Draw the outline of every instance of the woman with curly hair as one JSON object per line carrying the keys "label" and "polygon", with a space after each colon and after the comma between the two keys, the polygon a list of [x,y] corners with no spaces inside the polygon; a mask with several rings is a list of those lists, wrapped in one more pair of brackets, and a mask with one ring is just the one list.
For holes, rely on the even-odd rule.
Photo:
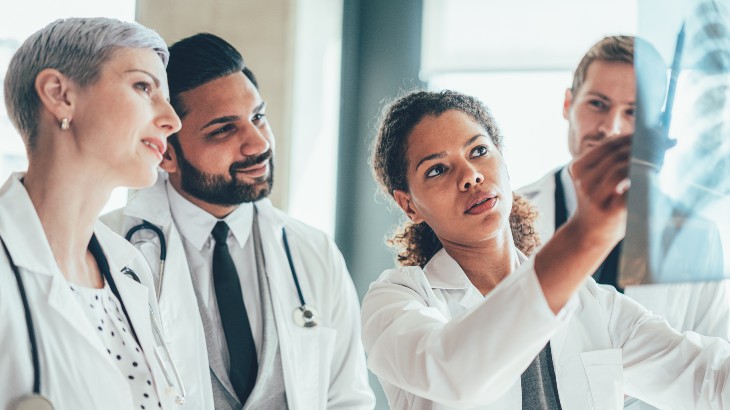
{"label": "woman with curly hair", "polygon": [[370,369],[380,378],[392,409],[440,409],[463,408],[494,409],[622,409],[625,393],[662,408],[728,408],[730,389],[724,389],[730,367],[730,345],[719,339],[677,333],[662,320],[610,287],[598,285],[589,277],[624,234],[626,219],[625,199],[630,151],[630,137],[608,138],[569,166],[576,186],[578,208],[569,221],[540,249],[531,224],[537,214],[524,199],[514,196],[501,152],[503,138],[488,109],[479,100],[453,91],[409,93],[387,106],[374,145],[372,163],[375,178],[409,220],[389,242],[400,250],[396,259],[403,266],[385,271],[367,292],[362,305],[363,339]]}

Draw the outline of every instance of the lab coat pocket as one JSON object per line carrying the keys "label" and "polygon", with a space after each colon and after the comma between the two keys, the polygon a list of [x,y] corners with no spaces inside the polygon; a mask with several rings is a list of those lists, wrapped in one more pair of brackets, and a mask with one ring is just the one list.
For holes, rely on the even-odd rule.
{"label": "lab coat pocket", "polygon": [[300,388],[302,403],[306,403],[306,408],[317,409],[326,409],[329,389],[331,365],[333,357],[337,330],[320,325],[312,328],[296,327],[293,335],[295,343],[299,345],[298,359],[301,364],[298,368],[298,383],[302,383]]}
{"label": "lab coat pocket", "polygon": [[593,403],[593,409],[600,410],[619,409],[623,408],[623,372],[622,349],[607,349],[605,350],[591,351],[581,353],[581,358],[587,377]]}

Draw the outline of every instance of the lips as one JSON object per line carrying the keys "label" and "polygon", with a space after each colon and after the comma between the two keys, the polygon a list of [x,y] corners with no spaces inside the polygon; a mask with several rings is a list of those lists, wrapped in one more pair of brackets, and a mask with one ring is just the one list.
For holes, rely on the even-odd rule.
{"label": "lips", "polygon": [[263,176],[267,174],[269,169],[269,161],[265,159],[265,161],[248,167],[242,168],[237,168],[233,169],[233,172],[243,174],[255,178]]}
{"label": "lips", "polygon": [[157,153],[161,160],[163,155],[166,150],[166,142],[164,139],[154,138],[146,138],[142,140],[142,143]]}
{"label": "lips", "polygon": [[495,205],[498,197],[496,193],[488,192],[478,192],[472,196],[468,202],[464,213],[471,214],[479,214],[488,210],[492,209]]}

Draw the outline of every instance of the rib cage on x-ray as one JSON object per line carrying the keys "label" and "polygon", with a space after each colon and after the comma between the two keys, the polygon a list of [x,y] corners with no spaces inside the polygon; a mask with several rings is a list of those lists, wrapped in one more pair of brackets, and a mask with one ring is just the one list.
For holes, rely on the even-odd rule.
{"label": "rib cage on x-ray", "polygon": [[687,12],[682,23],[675,28],[676,46],[672,74],[677,77],[676,94],[670,92],[665,107],[668,111],[661,116],[654,97],[658,78],[666,68],[665,62],[656,63],[654,56],[659,54],[652,45],[636,43],[637,91],[637,124],[633,144],[631,175],[632,184],[629,194],[629,217],[618,285],[623,286],[648,283],[716,280],[730,277],[727,245],[730,239],[730,0],[714,1],[685,0]]}
{"label": "rib cage on x-ray", "polygon": [[708,201],[713,201],[730,193],[730,15],[727,2],[706,1],[700,3],[687,21],[688,43],[685,53],[690,104],[693,108],[689,115],[692,120],[694,133],[684,137],[692,139],[688,149],[677,154],[680,162],[688,165],[676,178],[679,183],[676,196],[687,208],[696,209]]}

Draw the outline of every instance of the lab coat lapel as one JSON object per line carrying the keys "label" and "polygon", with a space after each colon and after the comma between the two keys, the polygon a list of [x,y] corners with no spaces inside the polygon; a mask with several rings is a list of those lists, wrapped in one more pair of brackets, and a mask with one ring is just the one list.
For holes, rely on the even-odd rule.
{"label": "lab coat lapel", "polygon": [[[171,396],[166,391],[166,377],[163,372],[155,351],[156,342],[153,333],[151,319],[151,311],[159,318],[159,313],[155,300],[155,287],[150,283],[151,277],[143,258],[134,247],[125,240],[114,233],[100,221],[95,227],[95,234],[107,258],[111,275],[118,290],[119,294],[146,360],[151,370],[158,396],[163,400]],[[133,267],[138,270],[133,269],[141,281],[141,284],[123,273],[124,269]]]}
{"label": "lab coat lapel", "polygon": [[59,275],[55,275],[50,278],[50,282],[47,295],[50,307],[54,309],[56,313],[66,321],[69,327],[79,333],[93,348],[97,352],[106,360],[108,356],[99,337],[95,334],[81,307],[74,297],[68,283]]}
{"label": "lab coat lapel", "polygon": [[122,267],[110,264],[110,271],[120,295],[146,360],[152,372],[155,382],[155,387],[160,398],[166,397],[164,388],[166,379],[160,368],[158,359],[155,355],[155,345],[150,317],[150,288],[135,281],[121,272]]}
{"label": "lab coat lapel", "polygon": [[[311,365],[312,361],[318,360],[318,352],[310,352],[301,355],[297,350],[297,340],[301,337],[294,334],[293,311],[299,304],[298,295],[291,274],[286,254],[283,247],[282,230],[284,223],[268,200],[263,200],[256,203],[266,272],[269,282],[278,334],[287,401],[291,409],[300,408],[299,403],[308,403],[302,398],[306,396],[296,379],[300,369],[312,369],[317,367]],[[296,265],[297,255],[292,245],[292,256]],[[300,283],[305,292],[307,283]],[[303,274],[299,276],[300,281],[306,280]]]}
{"label": "lab coat lapel", "polygon": [[9,177],[0,190],[0,234],[10,253],[14,262],[17,266],[39,274],[54,275],[61,275],[39,218],[32,202],[20,180],[25,173],[15,173]]}
{"label": "lab coat lapel", "polygon": [[9,251],[13,261],[20,270],[24,283],[35,283],[37,288],[44,292],[50,306],[61,318],[67,322],[70,328],[77,332],[98,352],[106,359],[107,355],[100,340],[94,333],[79,303],[75,300],[67,282],[58,267],[32,202],[20,180],[25,175],[22,173],[12,174],[0,190],[0,234]]}
{"label": "lab coat lapel", "polygon": [[[158,172],[158,178],[156,182],[152,187],[145,189],[132,191],[128,202],[124,209],[124,215],[144,220],[159,226],[170,226],[172,223],[172,218],[169,206],[169,200],[167,196],[166,187],[168,176],[166,172]],[[126,227],[125,231],[132,227]]]}

